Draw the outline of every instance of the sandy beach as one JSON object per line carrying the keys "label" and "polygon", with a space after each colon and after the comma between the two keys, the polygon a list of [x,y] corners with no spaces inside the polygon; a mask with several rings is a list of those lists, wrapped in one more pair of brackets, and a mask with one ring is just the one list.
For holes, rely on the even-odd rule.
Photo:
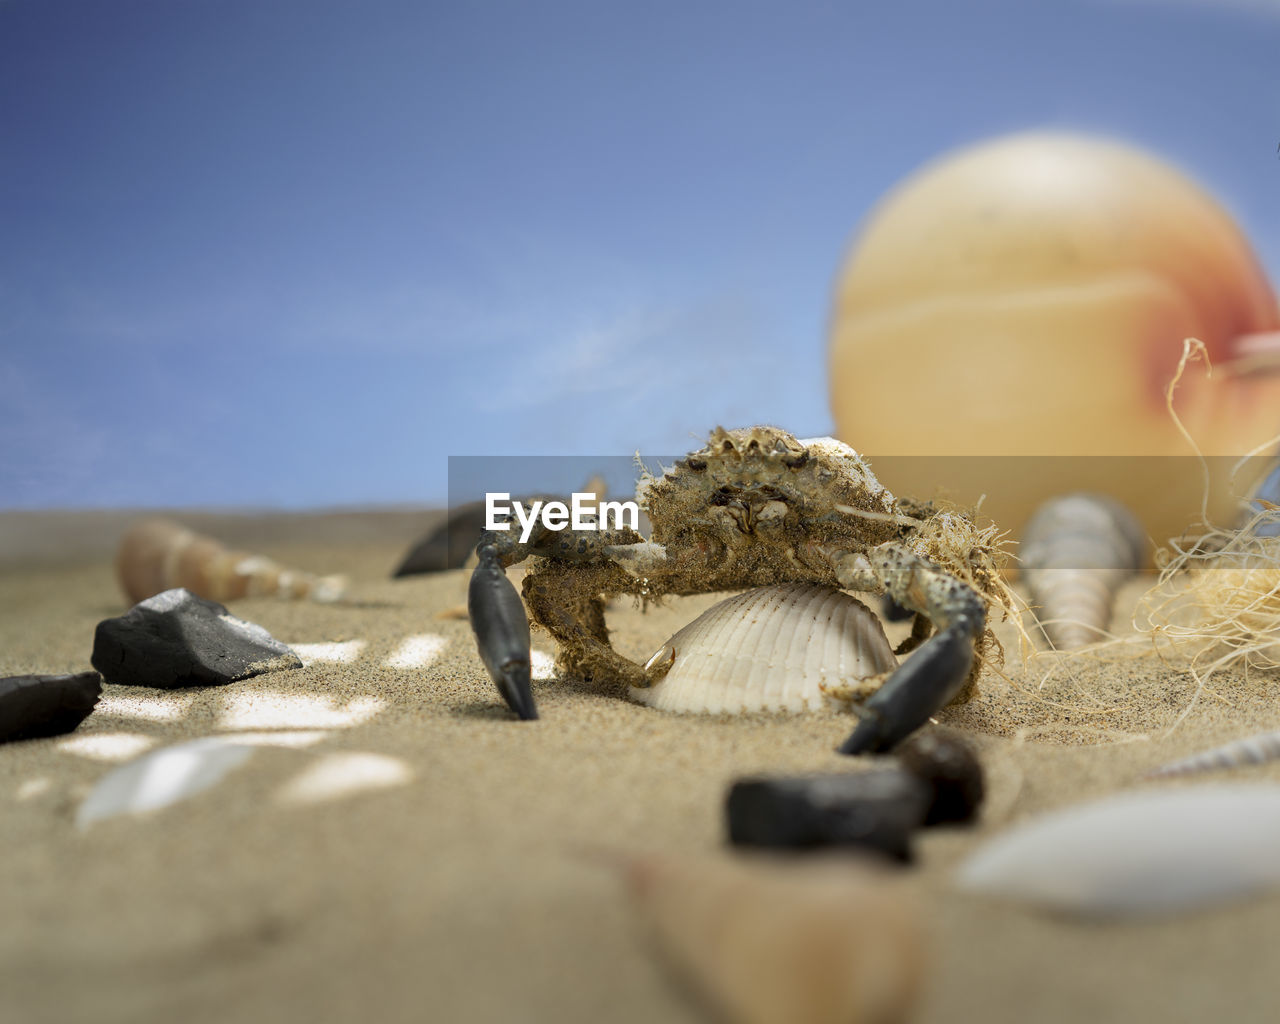
{"label": "sandy beach", "polygon": [[[467,620],[446,614],[466,601],[463,571],[392,580],[389,572],[432,515],[404,510],[309,516],[184,517],[193,525],[292,565],[352,576],[349,598],[332,606],[247,598],[231,608],[301,651],[306,666],[216,688],[162,691],[108,685],[97,711],[71,736],[0,745],[0,1020],[16,1022],[421,1021],[694,1021],[704,1019],[659,965],[613,871],[582,853],[587,847],[726,855],[722,807],[728,785],[743,774],[847,771],[860,763],[833,753],[854,719],[835,712],[793,717],[674,717],[536,670],[540,722],[514,722],[479,663]],[[1023,662],[1007,625],[1007,680],[988,671],[975,701],[942,713],[940,723],[973,743],[988,774],[988,799],[979,825],[922,833],[906,878],[924,905],[930,941],[926,988],[915,1018],[921,1022],[1258,1021],[1274,1019],[1269,969],[1280,941],[1280,895],[1142,925],[1083,923],[959,894],[951,881],[960,859],[1013,822],[1089,797],[1145,785],[1143,772],[1179,756],[1280,724],[1279,681],[1262,673],[1222,672],[1174,732],[1168,731],[1197,690],[1187,673],[1153,655]],[[5,514],[0,517],[0,676],[87,670],[96,623],[126,610],[110,562],[126,513]],[[114,818],[79,830],[73,817],[86,792],[115,765],[147,751],[202,736],[236,734],[260,744],[249,761],[207,792],[148,816]],[[621,600],[608,613],[617,649],[640,660],[717,598],[678,599],[644,613]],[[1219,780],[1280,781],[1280,762],[1214,776]],[[1136,581],[1119,596],[1123,619],[1149,581]],[[552,655],[550,638],[534,633],[534,649]]]}

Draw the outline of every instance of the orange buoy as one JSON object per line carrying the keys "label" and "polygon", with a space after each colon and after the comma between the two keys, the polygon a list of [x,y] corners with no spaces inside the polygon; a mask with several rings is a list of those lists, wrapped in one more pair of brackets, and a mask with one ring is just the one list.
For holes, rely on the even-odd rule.
{"label": "orange buoy", "polygon": [[1188,367],[1175,394],[1176,411],[1212,465],[1211,518],[1229,523],[1237,505],[1228,480],[1236,459],[1280,431],[1280,310],[1269,282],[1242,231],[1220,204],[1181,172],[1132,146],[1085,136],[1040,132],[1012,135],[949,154],[901,183],[875,207],[853,245],[836,292],[830,338],[830,399],[838,436],[871,458],[879,478],[897,494],[928,498],[941,488],[965,503],[987,496],[982,509],[1003,525],[1017,530],[1042,500],[1072,490],[1101,491],[1126,502],[1158,541],[1180,533],[1199,516],[1203,481],[1191,449],[1167,412],[1165,394],[1190,336],[1204,343],[1215,370],[1208,378],[1202,365]]}

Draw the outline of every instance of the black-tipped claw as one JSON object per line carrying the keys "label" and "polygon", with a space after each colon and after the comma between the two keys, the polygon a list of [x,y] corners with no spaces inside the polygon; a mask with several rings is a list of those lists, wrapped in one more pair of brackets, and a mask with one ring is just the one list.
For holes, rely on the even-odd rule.
{"label": "black-tipped claw", "polygon": [[521,720],[537,720],[539,716],[531,691],[530,663],[526,660],[522,663],[515,661],[508,662],[500,666],[496,674],[492,668],[490,671],[505,701]]}
{"label": "black-tipped claw", "polygon": [[530,641],[529,623],[520,596],[509,580],[494,548],[483,543],[478,549],[479,562],[470,580],[468,598],[468,611],[481,659],[507,704],[522,720],[536,720],[538,716],[531,690]]}
{"label": "black-tipped claw", "polygon": [[961,622],[950,626],[927,641],[898,668],[889,679],[864,705],[861,720],[855,730],[838,749],[840,753],[853,755],[889,751],[953,699],[963,688],[973,662],[974,650],[974,633]]}
{"label": "black-tipped claw", "polygon": [[912,618],[915,613],[897,602],[891,596],[885,595],[882,599],[881,613],[886,620],[892,622],[900,622]]}

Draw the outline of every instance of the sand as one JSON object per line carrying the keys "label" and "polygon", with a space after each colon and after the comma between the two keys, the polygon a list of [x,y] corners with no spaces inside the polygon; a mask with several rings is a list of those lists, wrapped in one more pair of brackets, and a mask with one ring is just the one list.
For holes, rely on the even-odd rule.
{"label": "sand", "polygon": [[[0,745],[0,1020],[8,1022],[333,1021],[701,1021],[652,953],[613,870],[582,854],[584,847],[724,854],[722,806],[727,785],[742,774],[847,770],[856,763],[832,752],[854,721],[838,713],[782,718],[675,718],[569,681],[536,681],[541,721],[514,722],[478,662],[466,619],[438,616],[466,600],[463,572],[391,581],[388,573],[430,517],[403,511],[332,516],[206,517],[197,524],[298,567],[353,576],[351,598],[338,606],[243,599],[231,608],[288,643],[304,645],[306,667],[216,688],[169,692],[107,686],[102,706],[70,737]],[[988,672],[978,699],[939,718],[974,743],[988,771],[990,796],[980,825],[927,832],[906,878],[925,906],[931,945],[927,987],[914,1020],[936,1022],[1273,1020],[1271,965],[1280,942],[1280,895],[1149,924],[1086,924],[956,893],[950,881],[960,859],[1013,822],[1081,799],[1141,785],[1146,769],[1215,743],[1280,724],[1280,679],[1263,674],[1221,673],[1172,735],[1167,731],[1196,690],[1187,674],[1153,656],[1022,665],[1011,648],[1006,681]],[[109,556],[128,515],[83,513],[58,517],[0,514],[0,675],[87,669],[95,623],[125,609]],[[212,790],[159,812],[76,828],[75,809],[98,778],[137,753],[200,736],[253,733],[268,743]],[[690,597],[643,614],[623,600],[609,611],[619,650],[643,658],[714,599]],[[1218,775],[1218,779],[1280,780],[1280,763]],[[1128,608],[1144,587],[1138,581],[1120,596]],[[535,649],[551,654],[549,638],[535,635]]]}

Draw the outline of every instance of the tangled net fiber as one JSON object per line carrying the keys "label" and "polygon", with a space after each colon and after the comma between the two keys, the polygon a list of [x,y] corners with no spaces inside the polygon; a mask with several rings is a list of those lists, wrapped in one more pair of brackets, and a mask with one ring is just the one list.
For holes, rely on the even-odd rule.
{"label": "tangled net fiber", "polygon": [[[1151,639],[1158,651],[1184,663],[1198,684],[1197,697],[1217,671],[1234,666],[1261,669],[1280,668],[1280,536],[1280,506],[1259,498],[1252,503],[1256,513],[1239,529],[1222,528],[1210,522],[1207,513],[1209,475],[1202,456],[1173,409],[1172,394],[1190,358],[1206,357],[1202,343],[1188,338],[1177,371],[1166,393],[1168,411],[1205,466],[1206,493],[1202,513],[1205,531],[1189,542],[1176,538],[1155,554],[1159,580],[1140,600],[1134,616],[1134,628]],[[1236,470],[1257,455],[1274,449],[1278,439],[1273,438],[1244,456]],[[1195,701],[1178,716],[1181,722]]]}

